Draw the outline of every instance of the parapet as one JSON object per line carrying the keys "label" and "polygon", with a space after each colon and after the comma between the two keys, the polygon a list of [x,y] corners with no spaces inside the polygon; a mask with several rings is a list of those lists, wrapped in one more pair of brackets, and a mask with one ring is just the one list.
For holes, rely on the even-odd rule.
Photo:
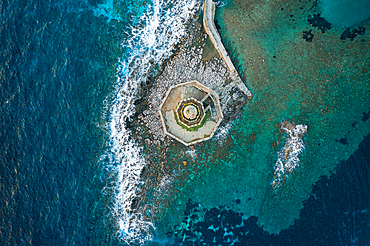
{"label": "parapet", "polygon": [[232,78],[233,82],[247,98],[251,99],[253,96],[251,92],[243,82],[240,77],[231,60],[222,42],[218,32],[214,24],[215,4],[212,0],[205,0],[204,6],[203,19],[203,24],[204,28],[215,48],[223,59],[227,66],[229,70],[231,78]]}

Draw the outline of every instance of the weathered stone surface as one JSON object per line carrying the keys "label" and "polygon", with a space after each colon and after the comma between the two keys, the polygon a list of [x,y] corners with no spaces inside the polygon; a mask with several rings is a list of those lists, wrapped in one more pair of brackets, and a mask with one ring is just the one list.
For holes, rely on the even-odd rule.
{"label": "weathered stone surface", "polygon": [[[164,131],[168,135],[187,146],[192,144],[211,139],[223,117],[219,101],[218,95],[213,91],[196,81],[191,81],[189,82],[183,83],[170,88],[164,98],[159,110]],[[199,97],[196,99],[192,96]]]}

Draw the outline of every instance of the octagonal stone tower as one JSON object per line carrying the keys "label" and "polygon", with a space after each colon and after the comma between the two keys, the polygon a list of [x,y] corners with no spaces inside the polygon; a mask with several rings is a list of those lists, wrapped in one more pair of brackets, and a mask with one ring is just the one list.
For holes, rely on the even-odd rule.
{"label": "octagonal stone tower", "polygon": [[160,113],[162,123],[165,133],[174,138],[178,141],[187,146],[212,138],[212,137],[223,117],[218,96],[214,91],[196,81],[192,81],[174,86],[169,89],[160,107],[159,113]]}

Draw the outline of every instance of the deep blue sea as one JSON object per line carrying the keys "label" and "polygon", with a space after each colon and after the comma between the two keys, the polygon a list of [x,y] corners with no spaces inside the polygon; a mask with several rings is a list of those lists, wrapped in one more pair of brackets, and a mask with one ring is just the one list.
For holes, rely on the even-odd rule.
{"label": "deep blue sea", "polygon": [[108,18],[93,12],[99,7],[92,1],[41,1],[37,0],[25,1],[6,1],[0,1],[0,44],[1,48],[0,69],[0,116],[1,120],[0,141],[1,146],[0,197],[1,220],[0,225],[0,245],[91,245],[94,237],[105,237],[105,231],[98,235],[92,235],[94,203],[100,199],[103,186],[102,177],[102,165],[99,159],[105,148],[106,132],[99,126],[104,123],[104,105],[116,79],[117,56],[120,52],[119,43],[123,35],[116,31],[112,21],[108,25]]}
{"label": "deep blue sea", "polygon": [[[190,16],[198,1],[125,0],[117,1],[84,0],[72,1],[44,0],[0,0],[0,245],[142,245],[153,233],[154,225],[130,214],[131,202],[130,195],[136,194],[136,186],[141,185],[140,172],[145,163],[141,154],[141,147],[136,145],[125,122],[134,112],[134,101],[147,75],[156,76],[155,66],[170,56],[173,47],[184,35],[185,22]],[[232,245],[225,231],[233,231],[233,235],[238,235],[239,245],[370,245],[370,135],[367,135],[353,155],[338,166],[336,173],[330,179],[323,177],[315,185],[310,198],[306,201],[299,220],[290,228],[277,235],[269,235],[256,225],[257,218],[253,217],[243,221],[241,215],[231,210],[218,207],[207,211],[205,220],[182,232],[182,236],[196,231],[202,235],[203,241],[187,241],[180,238],[168,245]],[[223,229],[217,232],[208,228],[217,224]],[[188,209],[198,205],[189,201]],[[368,112],[363,119],[370,118]],[[167,245],[162,241],[156,245]]]}

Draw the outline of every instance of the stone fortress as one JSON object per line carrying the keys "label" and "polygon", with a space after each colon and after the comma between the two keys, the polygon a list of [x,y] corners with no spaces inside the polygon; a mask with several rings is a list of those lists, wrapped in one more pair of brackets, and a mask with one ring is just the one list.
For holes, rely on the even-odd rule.
{"label": "stone fortress", "polygon": [[[161,104],[159,112],[163,128],[165,133],[186,146],[210,139],[211,139],[223,118],[219,98],[217,93],[197,81],[191,81],[173,86],[167,91],[166,95]],[[204,28],[215,48],[226,64],[232,79],[232,82],[248,99],[252,99],[252,94],[242,81],[224,47],[214,24],[215,4],[212,0],[205,0],[203,18],[203,24]]]}
{"label": "stone fortress", "polygon": [[189,82],[177,85],[169,89],[160,107],[160,114],[163,127],[166,133],[180,142],[187,146],[193,144],[212,138],[212,137],[223,117],[219,101],[218,95],[213,91],[196,81]]}

